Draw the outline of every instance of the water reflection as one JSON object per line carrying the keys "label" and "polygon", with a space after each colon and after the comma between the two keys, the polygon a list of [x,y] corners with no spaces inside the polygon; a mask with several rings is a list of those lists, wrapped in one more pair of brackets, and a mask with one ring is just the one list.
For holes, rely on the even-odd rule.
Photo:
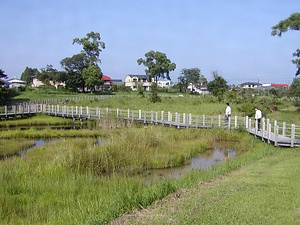
{"label": "water reflection", "polygon": [[145,173],[145,177],[149,178],[153,178],[157,177],[162,178],[176,178],[179,176],[184,174],[189,171],[198,169],[202,169],[206,170],[211,168],[211,167],[216,165],[236,156],[236,152],[234,149],[225,147],[216,146],[213,149],[205,151],[205,152],[198,155],[190,160],[190,161],[187,165],[179,167],[163,169],[148,170],[146,175]]}
{"label": "water reflection", "polygon": [[41,140],[37,140],[35,141],[33,146],[29,148],[27,148],[20,152],[19,155],[20,157],[24,157],[27,153],[35,148],[46,144],[53,143],[57,142],[57,140],[54,140],[48,141],[40,139]]}

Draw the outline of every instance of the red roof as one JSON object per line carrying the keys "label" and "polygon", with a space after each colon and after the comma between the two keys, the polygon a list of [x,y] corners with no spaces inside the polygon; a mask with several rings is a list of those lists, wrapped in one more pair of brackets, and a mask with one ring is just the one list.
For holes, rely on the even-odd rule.
{"label": "red roof", "polygon": [[287,87],[291,85],[289,84],[279,84],[271,83],[271,86],[274,87]]}
{"label": "red roof", "polygon": [[102,75],[102,80],[106,81],[110,81],[112,79],[108,76],[104,75]]}

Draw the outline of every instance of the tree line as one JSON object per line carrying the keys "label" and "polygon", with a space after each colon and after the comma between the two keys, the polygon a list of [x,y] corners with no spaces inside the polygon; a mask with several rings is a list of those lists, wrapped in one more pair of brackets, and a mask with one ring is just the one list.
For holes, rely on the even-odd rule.
{"label": "tree line", "polygon": [[[61,60],[60,64],[64,71],[59,71],[50,64],[40,70],[33,68],[26,67],[20,78],[28,84],[32,83],[32,78],[34,77],[41,81],[46,85],[64,83],[67,89],[75,92],[88,90],[92,92],[95,91],[95,87],[103,85],[102,75],[103,75],[98,63],[101,63],[100,54],[105,48],[105,43],[101,41],[100,33],[92,32],[87,33],[85,37],[73,39],[73,44],[77,44],[82,45],[82,49],[79,53]],[[157,82],[160,79],[166,79],[170,80],[170,72],[176,70],[176,64],[172,62],[168,59],[166,54],[158,51],[152,50],[144,54],[144,58],[137,59],[137,65],[143,65],[146,67],[145,72],[148,76],[150,81],[154,80],[151,87],[150,101],[154,102],[159,101]],[[228,89],[227,81],[216,71],[211,72],[213,79],[209,83],[198,67],[186,68],[182,69],[178,78],[178,87],[180,92],[186,92],[189,85],[192,84],[192,93],[194,88],[198,88],[205,85],[210,93],[217,97],[220,102],[223,98],[224,94]],[[300,30],[300,13],[294,13],[288,18],[279,22],[278,24],[272,27],[271,35],[281,37],[283,33],[289,30]],[[298,77],[300,74],[300,49],[294,51],[292,63],[296,65],[297,70],[291,87],[293,96],[300,97],[300,81]],[[0,104],[5,103],[10,97],[14,95],[13,91],[6,90],[3,85],[3,81],[0,80]],[[0,78],[6,78],[7,76],[3,70],[0,70]],[[144,91],[140,90],[141,94]]]}

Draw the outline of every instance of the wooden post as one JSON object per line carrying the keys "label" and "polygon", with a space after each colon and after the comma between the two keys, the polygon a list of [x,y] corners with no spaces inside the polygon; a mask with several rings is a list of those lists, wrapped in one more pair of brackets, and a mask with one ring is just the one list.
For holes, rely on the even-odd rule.
{"label": "wooden post", "polygon": [[270,143],[271,133],[272,128],[272,124],[270,122],[268,125],[268,138],[267,136],[268,140],[268,143]]}
{"label": "wooden post", "polygon": [[[119,109],[117,107],[116,112],[117,119],[119,116]],[[99,110],[99,112],[100,112],[100,111]]]}
{"label": "wooden post", "polygon": [[231,116],[229,116],[228,119],[228,128],[230,131],[231,125]]}
{"label": "wooden post", "polygon": [[214,126],[214,118],[215,117],[211,116],[211,128],[215,127]]}
{"label": "wooden post", "polygon": [[151,111],[151,123],[155,122],[154,121],[154,114],[152,109]]}
{"label": "wooden post", "polygon": [[234,128],[237,129],[238,127],[238,117],[236,116],[234,117],[235,119],[234,125],[235,123]]}
{"label": "wooden post", "polygon": [[190,112],[189,117],[188,121],[190,121],[187,123],[192,124],[192,114]]}
{"label": "wooden post", "polygon": [[164,124],[164,111],[161,111],[161,116],[162,124]]}
{"label": "wooden post", "polygon": [[129,110],[128,108],[127,113],[128,121],[130,118],[130,108]]}
{"label": "wooden post", "polygon": [[133,123],[134,120],[134,110],[132,110],[132,118],[131,119]]}
{"label": "wooden post", "polygon": [[295,124],[292,124],[291,127],[291,147],[294,147],[295,138],[296,128]]}
{"label": "wooden post", "polygon": [[146,111],[144,111],[144,124],[146,124]]}
{"label": "wooden post", "polygon": [[182,123],[185,124],[186,124],[186,115],[187,114],[183,113],[183,119]]}
{"label": "wooden post", "polygon": [[156,112],[155,115],[155,122],[157,125],[158,121],[158,112]]}
{"label": "wooden post", "polygon": [[202,118],[203,126],[207,125],[206,124],[206,120],[205,122],[206,118],[204,114],[203,114]]}
{"label": "wooden post", "polygon": [[250,131],[252,127],[251,124],[252,120],[251,122],[251,118],[249,118],[248,121],[248,128]]}
{"label": "wooden post", "polygon": [[245,126],[247,131],[249,128],[249,122],[248,124],[249,120],[248,116],[246,116],[245,121]]}
{"label": "wooden post", "polygon": [[199,116],[196,116],[196,128],[198,128],[198,124]]}
{"label": "wooden post", "polygon": [[219,115],[218,118],[218,126],[221,127],[221,115]]}
{"label": "wooden post", "polygon": [[282,134],[285,138],[286,134],[286,122],[283,122],[282,133]]}
{"label": "wooden post", "polygon": [[276,122],[274,125],[274,132],[275,136],[274,145],[277,146],[278,146],[278,130],[279,128]]}
{"label": "wooden post", "polygon": [[140,108],[138,112],[139,112],[139,117],[137,118],[141,119],[141,113],[142,115]]}

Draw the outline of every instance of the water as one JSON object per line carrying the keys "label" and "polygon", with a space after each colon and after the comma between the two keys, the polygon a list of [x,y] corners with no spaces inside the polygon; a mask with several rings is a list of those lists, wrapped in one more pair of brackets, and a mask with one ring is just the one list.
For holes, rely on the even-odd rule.
{"label": "water", "polygon": [[191,159],[187,165],[178,167],[162,169],[158,169],[148,170],[146,174],[144,176],[147,178],[176,178],[188,172],[188,171],[200,169],[206,170],[211,168],[212,167],[229,159],[232,158],[236,157],[236,151],[232,148],[228,148],[228,146],[222,147],[221,148],[222,143],[220,143],[212,149],[204,152]]}
{"label": "water", "polygon": [[40,140],[36,140],[34,143],[34,146],[31,147],[26,149],[22,150],[19,154],[20,157],[24,157],[27,153],[35,148],[46,144],[53,143],[57,142],[57,140],[45,141],[47,140],[38,139]]}

